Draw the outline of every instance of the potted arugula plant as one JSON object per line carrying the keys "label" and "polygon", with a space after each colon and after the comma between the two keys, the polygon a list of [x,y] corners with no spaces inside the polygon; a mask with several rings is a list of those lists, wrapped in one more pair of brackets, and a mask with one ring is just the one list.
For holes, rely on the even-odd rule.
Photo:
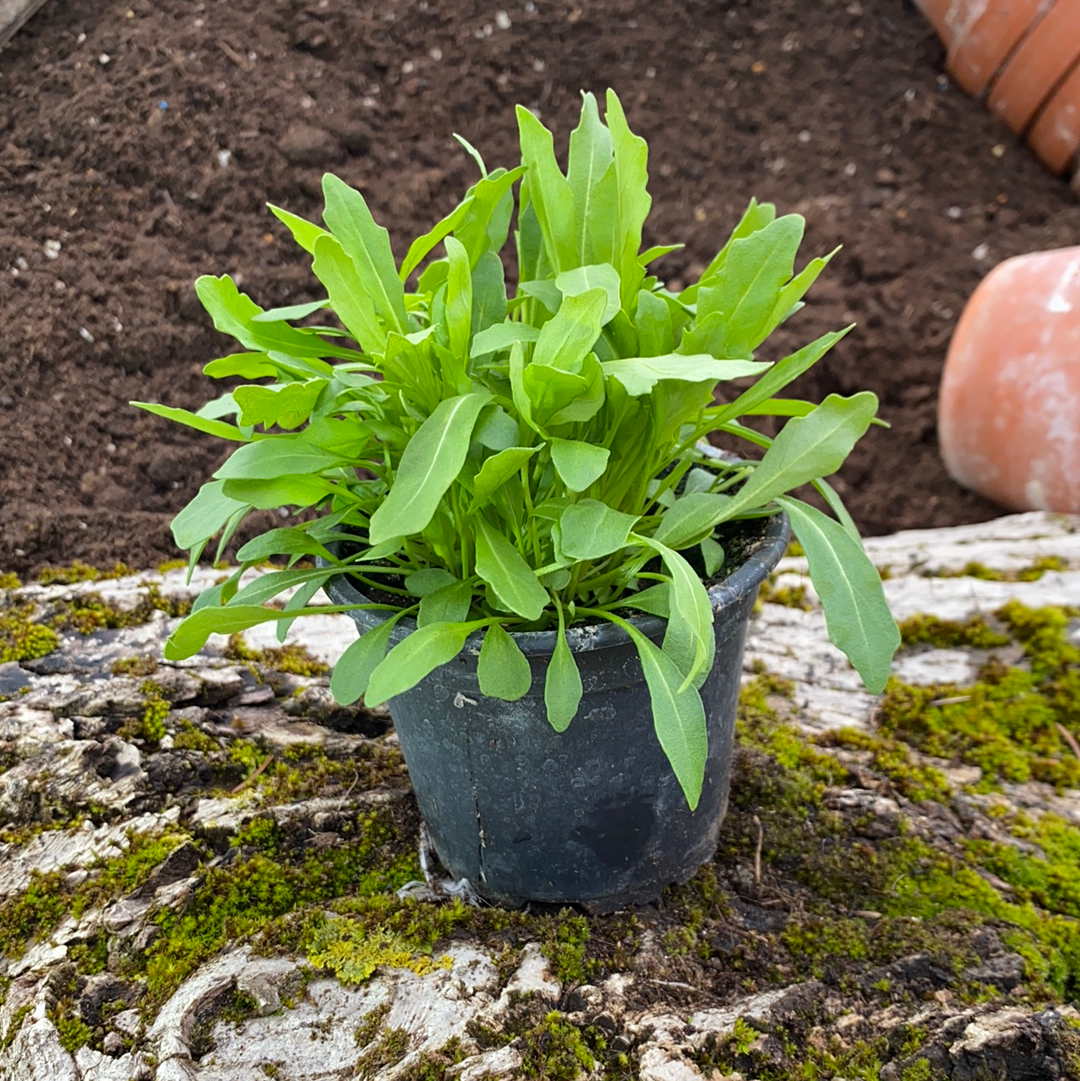
{"label": "potted arugula plant", "polygon": [[[216,535],[219,554],[251,509],[289,508],[297,518],[242,545],[235,574],[203,594],[166,644],[167,658],[191,656],[214,633],[233,633],[272,619],[282,637],[293,620],[313,612],[350,611],[363,632],[335,666],[330,686],[341,703],[389,704],[429,834],[445,866],[493,901],[577,901],[598,910],[652,898],[711,857],[725,808],[744,631],[759,585],[783,553],[790,519],[826,613],[829,633],[873,691],[882,689],[899,639],[875,571],[828,478],[875,418],[873,393],[829,397],[817,405],[778,396],[846,332],[829,333],[781,360],[754,359],[771,330],[794,313],[828,257],[793,272],[804,221],[754,201],[698,282],[673,293],[648,268],[677,246],[641,249],[649,205],[646,143],[630,131],[616,95],[608,91],[603,121],[595,97],[586,93],[564,175],[542,122],[519,106],[521,165],[490,170],[464,140],[482,174],[452,213],[411,245],[400,265],[362,196],[333,175],[325,176],[323,226],[270,207],[312,259],[326,299],[264,312],[227,277],[201,277],[195,288],[218,329],[237,339],[244,351],[210,362],[206,374],[246,381],[194,413],[159,405],[133,404],[236,443],[236,449],[173,522],[174,537],[194,563]],[[753,458],[718,457],[703,441],[715,431],[745,441]],[[502,254],[514,224],[517,284],[508,295]],[[789,494],[807,483],[816,486],[835,518]],[[774,440],[745,423],[764,414],[788,418]],[[329,307],[341,325],[312,325],[309,318]],[[310,604],[321,586],[334,604]]]}

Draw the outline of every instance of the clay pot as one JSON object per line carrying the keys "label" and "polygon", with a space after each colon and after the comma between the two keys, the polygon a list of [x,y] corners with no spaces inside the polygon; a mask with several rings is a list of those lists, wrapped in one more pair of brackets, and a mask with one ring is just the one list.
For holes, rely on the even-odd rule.
{"label": "clay pot", "polygon": [[1027,137],[1034,151],[1058,174],[1076,165],[1080,144],[1080,0],[916,0],[947,47],[946,71],[959,86],[972,95],[985,95],[988,107],[1016,133]]}
{"label": "clay pot", "polygon": [[1080,246],[1016,257],[999,264],[978,286],[961,317],[947,353],[939,400],[939,439],[945,466],[956,481],[1011,509],[1080,513]]}
{"label": "clay pot", "polygon": [[1056,173],[1061,174],[1071,165],[1075,166],[1077,152],[1080,147],[1080,66],[1073,70],[1043,109],[1029,133],[1029,143],[1038,156]]}
{"label": "clay pot", "polygon": [[1080,0],[1056,0],[1043,16],[1032,23],[990,87],[988,100],[989,108],[1019,134],[1024,132],[1040,108],[1051,96],[1060,82],[1080,60]]}

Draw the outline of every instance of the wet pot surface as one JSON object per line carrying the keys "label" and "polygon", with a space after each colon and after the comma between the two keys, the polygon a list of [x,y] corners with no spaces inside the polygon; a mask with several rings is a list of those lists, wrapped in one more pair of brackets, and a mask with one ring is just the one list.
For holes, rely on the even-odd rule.
{"label": "wet pot surface", "polygon": [[[609,624],[568,628],[567,639],[581,673],[584,692],[577,715],[565,733],[556,733],[547,722],[542,685],[555,634],[546,631],[514,635],[533,669],[533,689],[516,703],[482,696],[475,673],[481,638],[470,638],[463,653],[388,703],[421,811],[439,857],[453,877],[465,877],[485,899],[515,906],[528,900],[578,903],[595,912],[656,899],[665,885],[687,880],[714,852],[728,797],[734,729],[746,627],[759,585],[785,551],[787,520],[777,517],[738,524],[742,535],[729,546],[743,549],[742,564],[709,588],[716,629],[716,661],[700,690],[708,722],[709,749],[701,800],[692,813],[654,733],[650,701],[635,647],[624,632]],[[362,603],[364,597],[343,577],[326,588],[334,603]],[[652,616],[633,620],[657,644],[663,639],[665,621]],[[354,612],[362,631],[380,620],[380,613]],[[403,619],[395,629],[394,643],[410,630]]]}

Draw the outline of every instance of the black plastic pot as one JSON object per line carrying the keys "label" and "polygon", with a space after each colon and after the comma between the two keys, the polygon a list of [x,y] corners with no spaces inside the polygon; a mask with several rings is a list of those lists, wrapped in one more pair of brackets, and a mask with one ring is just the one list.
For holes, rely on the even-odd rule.
{"label": "black plastic pot", "polygon": [[[785,517],[775,516],[739,523],[740,535],[728,547],[745,553],[735,570],[708,588],[716,625],[716,661],[701,690],[709,727],[709,749],[702,797],[692,813],[654,733],[649,696],[635,648],[624,631],[610,624],[569,627],[566,637],[582,675],[584,695],[577,715],[566,731],[558,734],[548,725],[543,696],[544,674],[554,643],[554,632],[519,633],[514,637],[534,668],[531,693],[513,704],[481,695],[475,672],[481,637],[470,638],[460,656],[388,703],[421,811],[440,859],[453,877],[465,877],[483,898],[508,905],[534,901],[577,903],[596,913],[654,900],[666,885],[686,881],[714,852],[728,800],[735,719],[747,622],[760,584],[784,554],[789,532]],[[365,599],[344,575],[329,582],[325,590],[335,604],[363,603]],[[667,624],[657,617],[638,617],[633,623],[659,644]],[[380,612],[351,612],[362,633],[384,618]],[[404,618],[395,627],[392,642],[400,641],[416,624]]]}

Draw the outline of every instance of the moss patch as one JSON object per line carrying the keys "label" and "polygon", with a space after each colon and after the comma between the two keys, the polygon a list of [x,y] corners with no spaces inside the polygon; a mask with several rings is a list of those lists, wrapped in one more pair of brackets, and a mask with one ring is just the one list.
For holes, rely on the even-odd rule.
{"label": "moss patch", "polygon": [[978,766],[984,773],[979,787],[985,791],[1002,782],[1044,781],[1058,788],[1080,787],[1080,761],[1064,732],[1075,730],[1080,712],[1080,651],[1067,640],[1068,611],[1060,608],[1029,609],[1013,601],[995,615],[1004,632],[997,632],[980,620],[976,644],[986,644],[988,633],[997,635],[1004,644],[1015,639],[1023,649],[1026,666],[1007,666],[992,656],[980,670],[977,683],[971,687],[946,685],[916,686],[891,681],[879,710],[880,731],[932,755]]}

